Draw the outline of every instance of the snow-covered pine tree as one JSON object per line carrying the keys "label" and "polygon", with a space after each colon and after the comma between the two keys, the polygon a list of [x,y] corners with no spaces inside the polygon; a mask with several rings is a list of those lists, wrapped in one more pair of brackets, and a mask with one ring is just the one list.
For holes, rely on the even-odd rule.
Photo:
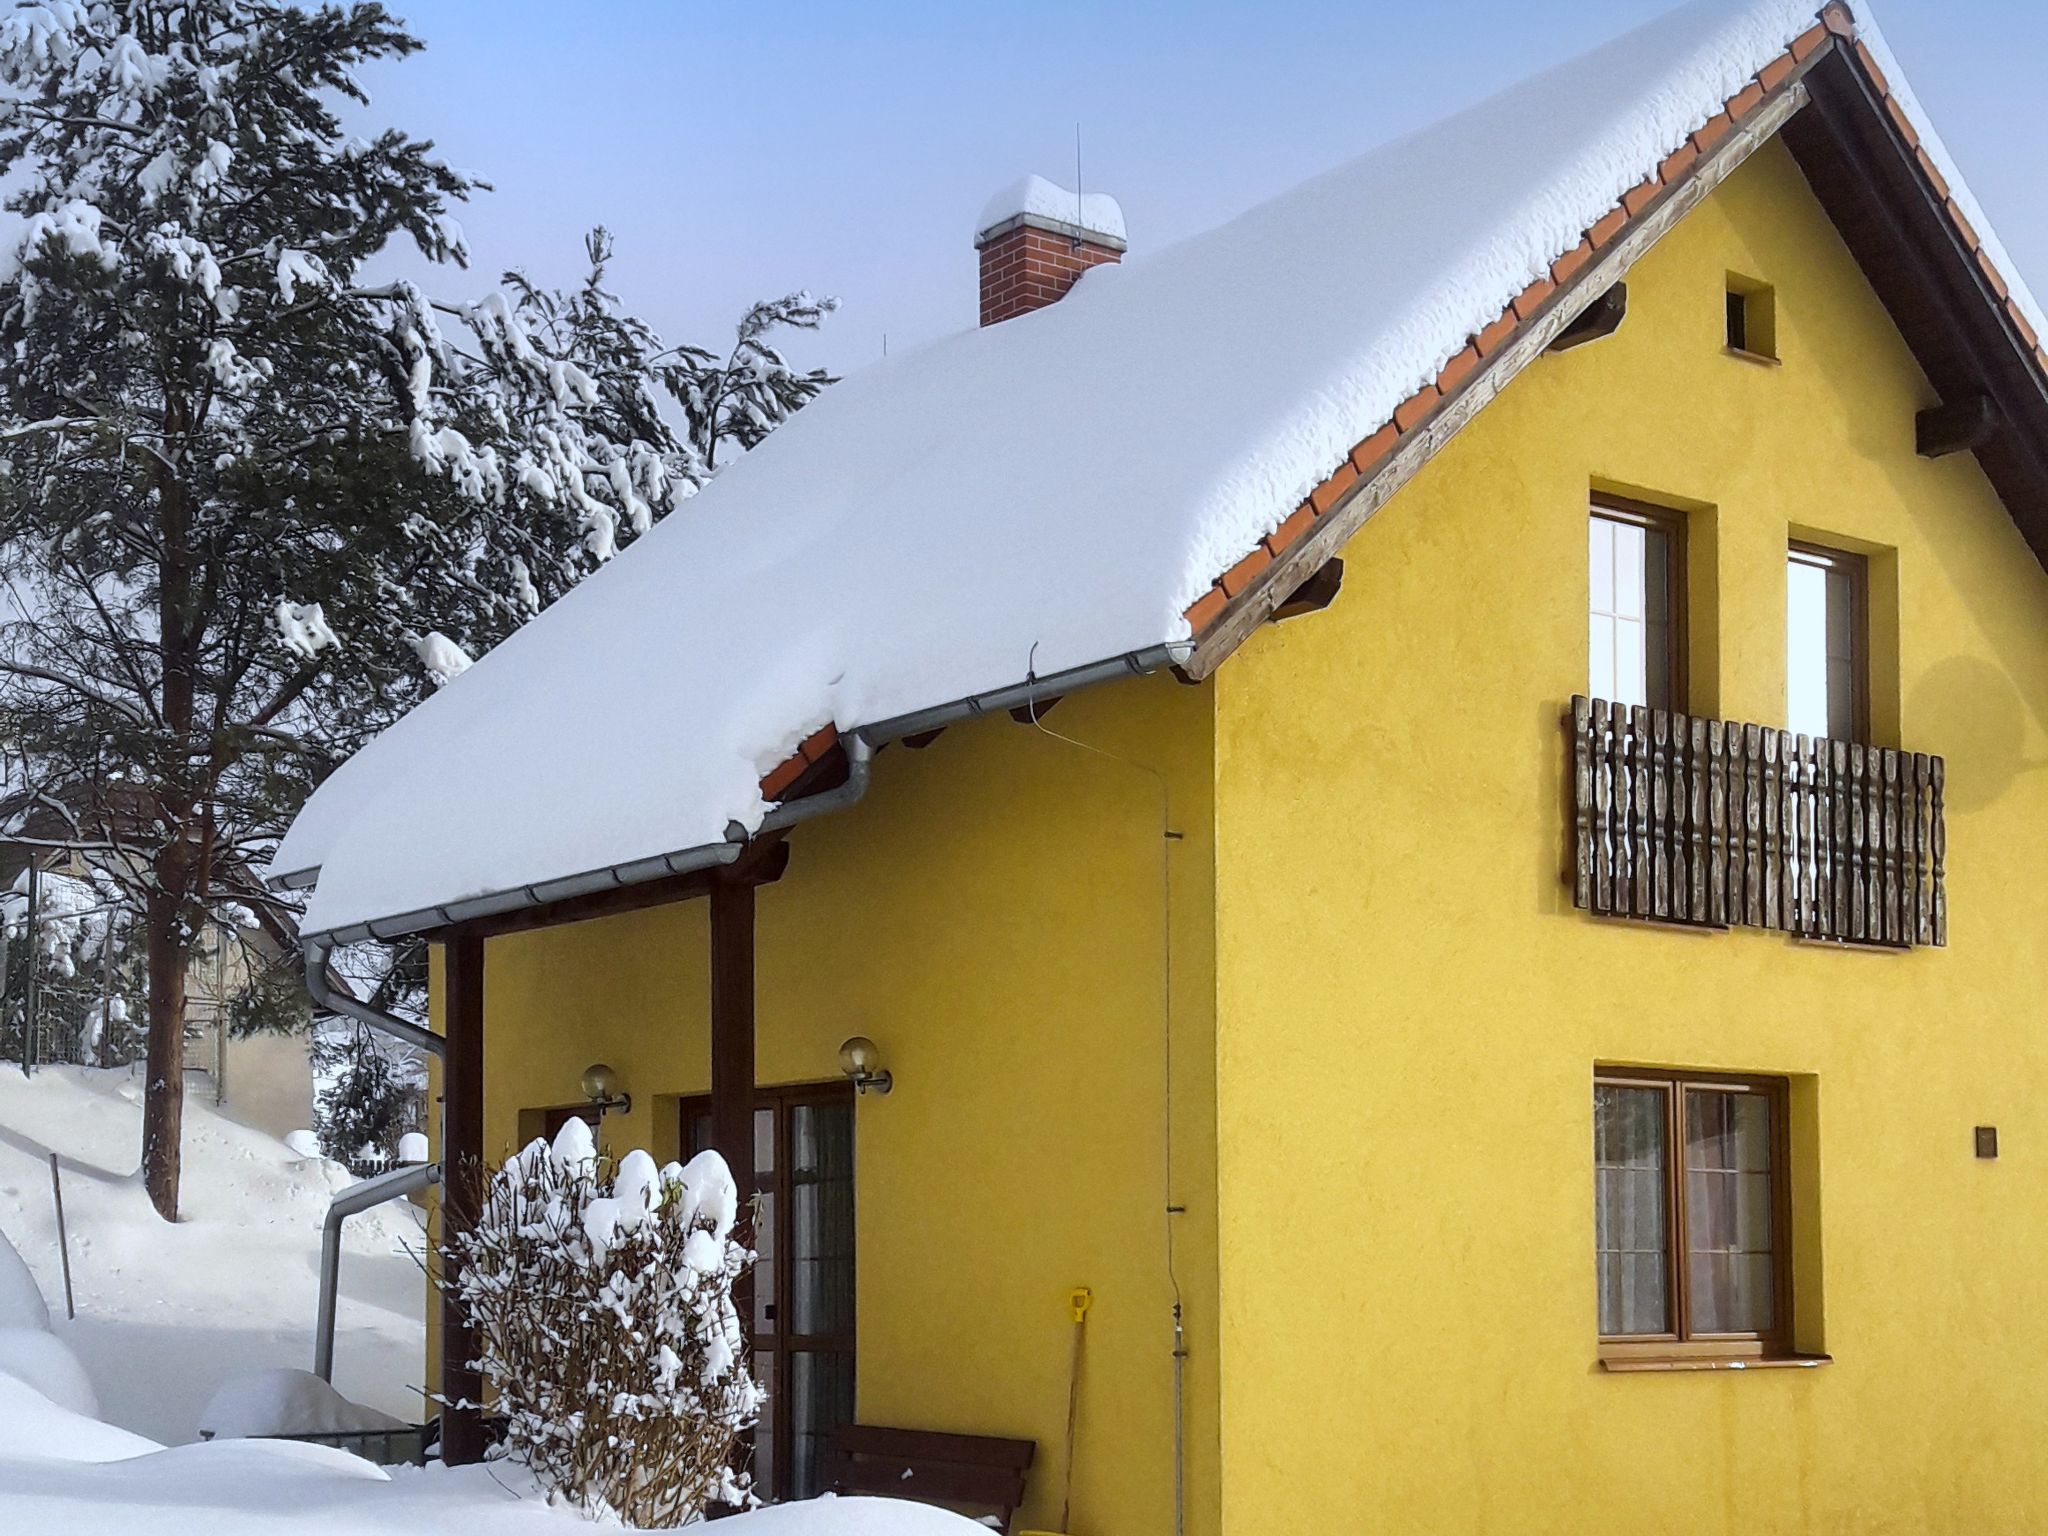
{"label": "snow-covered pine tree", "polygon": [[74,843],[132,882],[146,943],[149,1058],[143,1139],[145,1182],[160,1213],[176,1216],[185,982],[191,947],[209,912],[260,898],[250,879],[312,784],[350,750],[686,497],[709,472],[722,443],[746,448],[829,381],[790,367],[766,340],[778,326],[815,326],[831,306],[800,295],[749,312],[731,355],[667,348],[603,289],[604,235],[592,236],[590,281],[564,294],[520,282],[471,300],[434,298],[412,281],[367,281],[365,263],[402,241],[442,265],[467,259],[450,207],[481,186],[394,128],[367,139],[343,131],[336,105],[365,101],[355,71],[420,46],[379,4],[303,7],[247,0],[43,0],[0,13],[0,163],[19,234],[0,261],[0,566],[12,599],[0,619],[0,736],[20,791],[72,808]]}

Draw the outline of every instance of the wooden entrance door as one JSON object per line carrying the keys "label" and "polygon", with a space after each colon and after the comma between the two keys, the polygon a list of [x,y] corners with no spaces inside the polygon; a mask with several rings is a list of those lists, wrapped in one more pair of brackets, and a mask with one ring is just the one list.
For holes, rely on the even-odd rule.
{"label": "wooden entrance door", "polygon": [[[754,1435],[754,1471],[758,1492],[767,1499],[802,1499],[823,1492],[826,1452],[834,1429],[853,1420],[855,1347],[854,1272],[853,1094],[849,1083],[843,1082],[755,1088],[755,1153],[758,1201],[752,1338],[757,1371],[769,1397]],[[708,1097],[683,1101],[682,1142],[694,1154],[710,1144],[711,1123]]]}

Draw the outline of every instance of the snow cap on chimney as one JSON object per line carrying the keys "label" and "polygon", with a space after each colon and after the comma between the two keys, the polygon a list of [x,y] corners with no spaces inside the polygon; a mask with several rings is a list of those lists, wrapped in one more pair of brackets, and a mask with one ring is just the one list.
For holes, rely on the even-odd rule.
{"label": "snow cap on chimney", "polygon": [[1033,174],[1003,188],[987,201],[978,223],[975,244],[980,254],[980,323],[985,326],[1040,308],[1061,298],[1089,266],[1118,262],[1127,245],[1122,209],[1114,197],[1100,193],[1077,194]]}

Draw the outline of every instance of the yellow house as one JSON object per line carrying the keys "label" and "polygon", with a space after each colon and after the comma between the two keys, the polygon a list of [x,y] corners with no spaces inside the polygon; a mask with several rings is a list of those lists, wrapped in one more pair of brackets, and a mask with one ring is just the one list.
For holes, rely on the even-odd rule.
{"label": "yellow house", "polygon": [[759,1188],[756,1348],[773,1400],[755,1447],[764,1487],[794,1497],[822,1486],[825,1443],[844,1421],[1034,1441],[1020,1526],[1088,1532],[2029,1532],[2048,1529],[2048,1051],[2048,369],[2034,308],[1864,16],[1769,0],[1693,7],[1146,262],[1125,265],[1115,210],[1027,183],[983,219],[983,328],[852,378],[335,776],[278,854],[280,876],[310,883],[312,948],[415,931],[435,939],[448,1154],[497,1156],[599,1096],[612,1146],[717,1147]]}

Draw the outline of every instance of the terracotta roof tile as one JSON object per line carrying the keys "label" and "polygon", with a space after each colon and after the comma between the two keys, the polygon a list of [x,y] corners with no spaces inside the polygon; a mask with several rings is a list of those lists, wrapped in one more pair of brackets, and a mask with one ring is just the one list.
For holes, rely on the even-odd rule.
{"label": "terracotta roof tile", "polygon": [[1534,316],[1537,311],[1554,293],[1556,284],[1547,277],[1539,277],[1528,285],[1511,303],[1514,312],[1520,320],[1526,321]]}
{"label": "terracotta roof tile", "polygon": [[1977,265],[2002,303],[2009,298],[2009,288],[1987,251],[1980,246],[1976,253]]}
{"label": "terracotta roof tile", "polygon": [[1476,369],[1481,358],[1475,346],[1469,343],[1465,349],[1452,357],[1439,372],[1436,382],[1439,391],[1447,396],[1459,387]]}
{"label": "terracotta roof tile", "polygon": [[799,753],[807,763],[816,763],[837,744],[838,734],[835,726],[828,723],[801,743]]}
{"label": "terracotta roof tile", "polygon": [[1950,218],[1967,245],[1974,251],[1981,243],[1980,237],[1956,201],[1951,197],[1945,205]]}
{"label": "terracotta roof tile", "polygon": [[1273,563],[1273,555],[1262,545],[1255,548],[1222,576],[1219,583],[1227,596],[1234,598],[1247,588],[1256,577]]}
{"label": "terracotta roof tile", "polygon": [[1761,104],[1764,98],[1764,87],[1753,82],[1728,99],[1726,108],[1727,116],[1738,121]]}
{"label": "terracotta roof tile", "polygon": [[1316,520],[1316,511],[1310,502],[1304,502],[1265,539],[1265,545],[1276,556],[1306,535]]}
{"label": "terracotta roof tile", "polygon": [[2020,334],[2027,348],[2031,351],[2039,346],[2039,338],[2033,326],[2024,313],[2016,298],[2008,297],[2005,302],[2005,307],[2008,317]]}
{"label": "terracotta roof tile", "polygon": [[1839,37],[1846,39],[1853,37],[1854,31],[1853,17],[1845,4],[1833,3],[1825,7],[1821,14],[1822,22],[1826,29]]}
{"label": "terracotta roof tile", "polygon": [[1692,136],[1691,141],[1695,149],[1701,154],[1709,153],[1732,129],[1733,123],[1725,111],[1708,120]]}
{"label": "terracotta roof tile", "polygon": [[1756,77],[1759,86],[1766,92],[1775,91],[1791,74],[1795,66],[1795,59],[1790,53],[1780,56],[1764,66]]}
{"label": "terracotta roof tile", "polygon": [[1617,206],[1595,222],[1588,233],[1588,237],[1596,248],[1603,248],[1619,234],[1626,224],[1628,215],[1625,209]]}
{"label": "terracotta roof tile", "polygon": [[1555,284],[1562,285],[1570,281],[1573,276],[1586,265],[1594,253],[1590,239],[1582,239],[1578,246],[1558,257],[1551,265],[1550,276]]}
{"label": "terracotta roof tile", "polygon": [[1946,202],[1950,194],[1946,179],[1927,152],[1923,145],[1915,148],[1915,158],[1922,175],[1926,178],[1940,200]]}
{"label": "terracotta roof tile", "polygon": [[1657,175],[1660,181],[1668,185],[1677,182],[1699,159],[1699,152],[1689,139],[1659,164]]}
{"label": "terracotta roof tile", "polygon": [[1803,62],[1824,43],[1828,35],[1828,29],[1825,23],[1819,23],[1793,41],[1790,52],[1793,59],[1798,62]]}
{"label": "terracotta roof tile", "polygon": [[800,753],[791,756],[762,778],[759,787],[763,799],[771,802],[779,800],[809,766]]}
{"label": "terracotta roof tile", "polygon": [[1228,598],[1220,586],[1214,586],[1186,610],[1185,616],[1193,633],[1199,634],[1217,619],[1228,605]]}
{"label": "terracotta roof tile", "polygon": [[1433,383],[1423,387],[1396,409],[1393,421],[1402,433],[1409,431],[1421,423],[1440,403],[1441,395]]}
{"label": "terracotta roof tile", "polygon": [[1358,473],[1347,460],[1311,491],[1310,504],[1318,515],[1328,512],[1358,480]]}
{"label": "terracotta roof tile", "polygon": [[1904,110],[1895,98],[1888,96],[1884,99],[1886,110],[1899,134],[1909,148],[1917,150],[1920,143],[1920,136]]}
{"label": "terracotta roof tile", "polygon": [[1512,305],[1490,325],[1483,329],[1475,340],[1475,344],[1482,357],[1490,356],[1504,346],[1514,333],[1519,322]]}
{"label": "terracotta roof tile", "polygon": [[1398,428],[1390,421],[1355,447],[1350,456],[1350,461],[1361,475],[1369,475],[1391,454],[1398,438]]}
{"label": "terracotta roof tile", "polygon": [[1642,212],[1663,189],[1663,184],[1653,176],[1623,194],[1622,205],[1631,218]]}
{"label": "terracotta roof tile", "polygon": [[1864,42],[1859,38],[1853,43],[1857,59],[1880,94],[1890,97],[1891,93],[1889,82],[1874,56]]}

